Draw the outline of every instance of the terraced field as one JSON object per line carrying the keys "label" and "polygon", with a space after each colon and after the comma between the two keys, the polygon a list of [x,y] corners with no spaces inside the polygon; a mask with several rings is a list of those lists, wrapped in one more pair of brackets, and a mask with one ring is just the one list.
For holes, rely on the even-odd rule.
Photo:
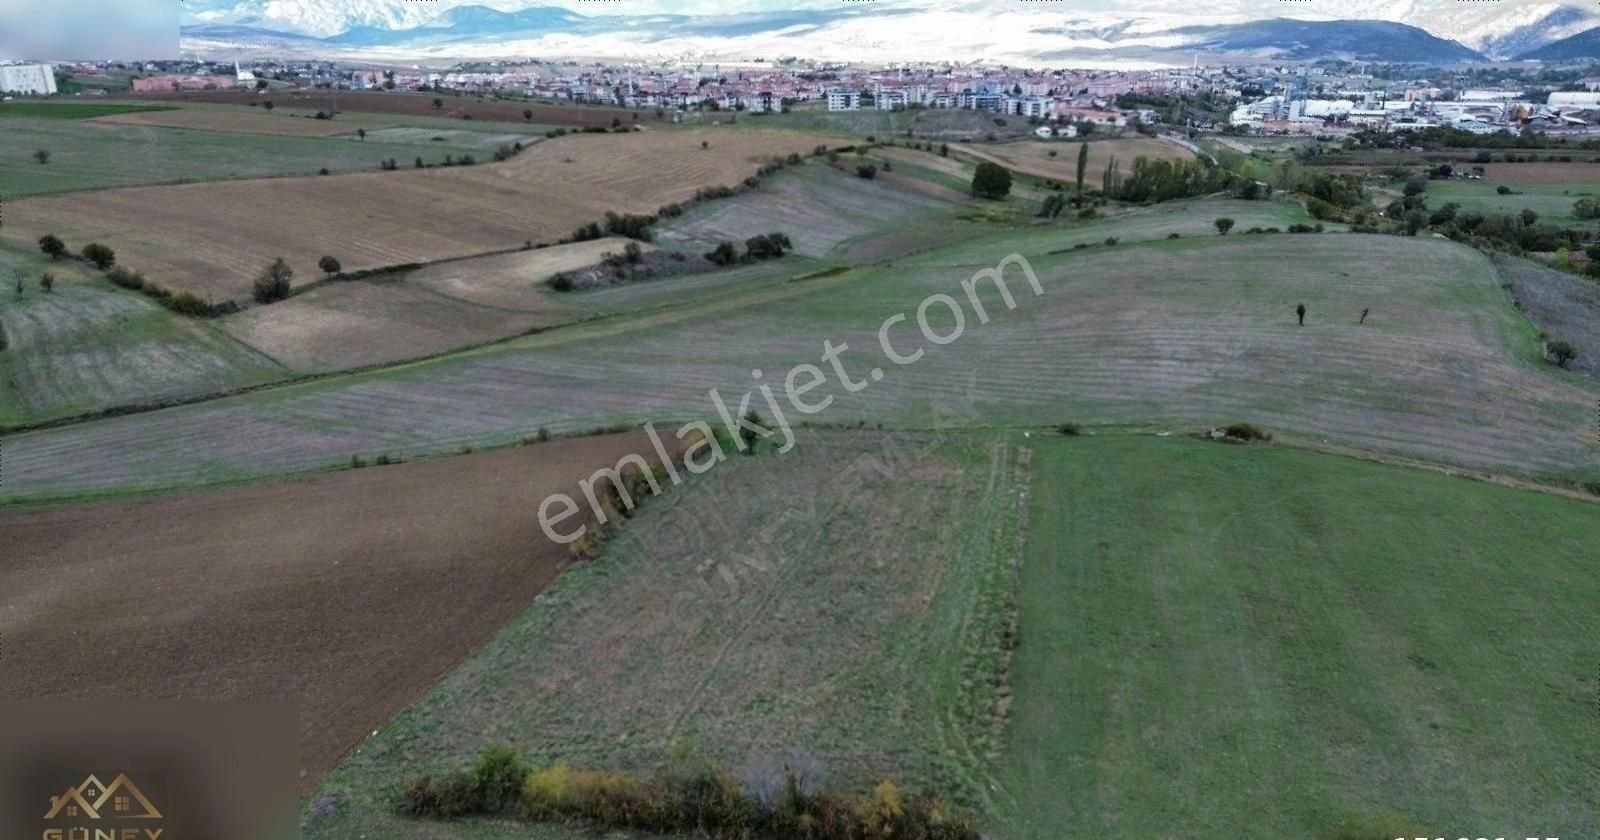
{"label": "terraced field", "polygon": [[332,796],[339,804],[303,826],[308,838],[353,838],[391,833],[478,836],[494,827],[471,822],[421,825],[395,815],[392,794],[409,776],[461,767],[487,745],[510,744],[539,761],[567,760],[578,766],[661,768],[686,744],[734,770],[762,756],[786,759],[795,749],[815,757],[829,786],[864,790],[888,776],[914,791],[940,791],[978,807],[990,796],[987,755],[993,743],[1004,604],[1015,579],[1021,490],[1026,480],[1025,461],[1003,441],[867,432],[811,433],[790,453],[735,457],[712,473],[649,503],[607,545],[604,561],[571,570],[492,642],[366,743],[312,797]]}
{"label": "terraced field", "polygon": [[[1597,616],[1590,606],[1600,595],[1600,523],[1596,505],[1423,472],[1271,446],[1238,447],[1182,439],[1112,436],[1089,438],[1035,437],[1030,525],[1021,582],[1020,642],[1012,669],[1013,703],[993,836],[1013,838],[1196,837],[1583,836],[1600,816],[1591,758],[1600,748],[1600,730],[1592,724]],[[1334,826],[1347,821],[1366,827],[1337,833]]]}
{"label": "terraced field", "polygon": [[[8,347],[0,352],[0,425],[30,424],[129,404],[182,398],[285,378],[289,371],[233,340],[209,322],[177,318],[144,297],[116,289],[103,281],[79,276],[70,264],[47,265],[41,261],[0,251],[0,275],[10,286],[13,268],[27,272],[27,292],[19,299],[9,288],[0,298],[0,323]],[[59,278],[53,292],[45,294],[37,285],[37,277],[47,269]]]}
{"label": "terraced field", "polygon": [[[753,173],[764,160],[812,148],[825,138],[795,133],[709,130],[568,136],[537,145],[507,162],[468,167],[367,173],[330,177],[121,189],[8,202],[4,241],[28,248],[44,233],[55,233],[75,249],[92,240],[114,247],[121,262],[172,288],[219,300],[247,297],[252,278],[278,257],[286,258],[302,282],[319,275],[314,266],[322,255],[334,255],[350,270],[435,260],[515,247],[527,241],[552,242],[609,212],[653,212],[662,204],[689,199],[700,187],[735,184]],[[264,210],[273,223],[262,224]]]}
{"label": "terraced field", "polygon": [[95,123],[149,126],[250,134],[263,134],[302,137],[325,137],[356,132],[357,126],[344,124],[335,120],[320,120],[267,111],[259,108],[228,111],[217,109],[184,108],[149,112],[136,112],[96,118]]}
{"label": "terraced field", "polygon": [[[818,362],[825,338],[852,349],[840,359],[856,382],[877,366],[886,376],[855,394],[830,384],[826,420],[927,424],[935,405],[958,400],[978,406],[995,425],[1134,424],[1179,430],[1243,419],[1320,441],[1466,466],[1563,480],[1600,478],[1600,450],[1593,438],[1593,409],[1600,385],[1579,374],[1557,371],[1542,360],[1533,328],[1511,307],[1491,264],[1474,250],[1439,240],[1333,234],[1211,237],[1059,252],[1061,232],[1041,228],[1028,241],[1010,233],[875,268],[759,287],[707,303],[549,331],[484,350],[396,369],[8,439],[6,494],[15,496],[187,483],[335,464],[378,445],[401,452],[450,449],[462,441],[508,440],[543,425],[567,431],[613,421],[716,416],[706,389],[738,395],[752,387],[751,368],[782,372],[802,361]],[[1030,258],[1045,290],[1037,299],[1012,275],[1022,305],[1009,313],[994,292],[982,298],[994,320],[981,326],[969,313],[961,341],[941,348],[919,338],[912,323],[895,326],[890,336],[902,354],[924,348],[927,356],[904,368],[888,362],[877,345],[879,324],[937,292],[964,298],[959,283],[1014,250]],[[1294,325],[1295,304],[1310,308],[1306,327]],[[937,330],[951,329],[941,307],[930,321]]]}
{"label": "terraced field", "polygon": [[915,225],[918,220],[951,208],[953,204],[876,180],[867,180],[821,164],[787,170],[764,180],[760,188],[726,200],[705,204],[663,226],[658,234],[662,243],[706,250],[723,240],[740,244],[750,237],[778,231],[788,235],[798,253],[821,258],[852,239]]}

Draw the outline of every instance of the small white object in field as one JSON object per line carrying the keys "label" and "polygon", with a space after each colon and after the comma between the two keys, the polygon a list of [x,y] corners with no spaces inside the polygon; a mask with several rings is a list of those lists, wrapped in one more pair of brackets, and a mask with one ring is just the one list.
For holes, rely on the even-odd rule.
{"label": "small white object in field", "polygon": [[1031,438],[1031,432],[1024,431],[1024,437],[1027,438]]}
{"label": "small white object in field", "polygon": [[1160,432],[1157,432],[1156,435],[1162,437],[1170,436],[1170,432],[1164,431]]}

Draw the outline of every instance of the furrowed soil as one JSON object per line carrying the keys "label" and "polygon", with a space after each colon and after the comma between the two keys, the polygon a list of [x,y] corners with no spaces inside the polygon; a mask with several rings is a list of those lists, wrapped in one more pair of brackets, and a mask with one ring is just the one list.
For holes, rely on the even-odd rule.
{"label": "furrowed soil", "polygon": [[566,564],[568,552],[543,536],[537,522],[538,503],[550,492],[577,493],[576,481],[628,454],[653,452],[643,434],[565,440],[452,458],[347,471],[275,483],[139,500],[0,510],[5,549],[0,561],[0,632],[5,638],[6,679],[0,681],[0,700],[108,696],[281,699],[297,702],[302,723],[299,745],[307,790],[355,746],[521,613]]}
{"label": "furrowed soil", "polygon": [[649,504],[608,541],[600,558],[567,573],[506,630],[362,746],[317,793],[342,802],[333,812],[308,818],[303,835],[318,839],[422,833],[470,838],[490,829],[482,822],[420,823],[397,815],[394,795],[408,778],[466,767],[486,746],[508,744],[536,762],[568,761],[575,767],[665,769],[684,743],[735,773],[752,755],[786,759],[796,749],[816,757],[829,787],[864,791],[889,776],[911,792],[937,793],[979,810],[990,795],[988,752],[995,746],[1006,600],[1015,582],[1025,455],[994,436],[811,430],[786,454],[739,455]]}
{"label": "furrowed soil", "polygon": [[320,276],[315,264],[322,255],[336,256],[347,271],[426,262],[558,240],[609,212],[652,213],[664,204],[689,200],[700,187],[734,185],[753,174],[763,161],[812,148],[826,139],[815,135],[731,129],[567,136],[536,144],[503,163],[317,177],[121,189],[7,202],[4,241],[29,249],[44,233],[56,233],[75,251],[92,241],[113,247],[119,262],[174,290],[186,290],[217,301],[248,298],[253,278],[276,258],[286,258],[301,283]]}

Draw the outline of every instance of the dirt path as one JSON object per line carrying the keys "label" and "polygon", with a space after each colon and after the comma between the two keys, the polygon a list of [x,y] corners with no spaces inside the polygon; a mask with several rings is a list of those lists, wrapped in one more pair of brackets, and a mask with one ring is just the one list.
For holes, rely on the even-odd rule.
{"label": "dirt path", "polygon": [[94,697],[273,698],[298,703],[303,790],[315,784],[347,753],[515,616],[562,570],[568,552],[543,537],[536,522],[537,505],[549,492],[574,491],[577,480],[631,452],[651,452],[644,435],[633,433],[550,443],[438,460],[339,472],[285,482],[141,500],[0,511],[5,556],[0,561],[0,634],[6,647],[0,699]]}

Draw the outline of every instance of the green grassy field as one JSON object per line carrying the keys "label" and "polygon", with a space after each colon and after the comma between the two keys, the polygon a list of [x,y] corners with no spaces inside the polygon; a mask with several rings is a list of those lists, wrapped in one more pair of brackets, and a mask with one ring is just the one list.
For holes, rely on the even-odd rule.
{"label": "green grassy field", "polygon": [[[758,289],[708,302],[566,327],[449,357],[159,412],[22,435],[7,441],[7,459],[20,468],[6,495],[181,484],[335,465],[376,446],[411,455],[512,440],[538,429],[573,431],[613,422],[701,416],[710,410],[709,387],[740,395],[752,386],[751,368],[777,372],[820,357],[824,339],[853,348],[841,361],[857,381],[879,366],[884,380],[853,394],[830,382],[826,421],[926,425],[936,405],[958,400],[977,405],[994,425],[1043,427],[1063,421],[1185,430],[1243,419],[1326,443],[1558,481],[1600,479],[1600,449],[1592,435],[1596,382],[1544,363],[1533,327],[1511,306],[1492,265],[1475,250],[1440,240],[1342,234],[1213,236],[1071,250],[1067,233],[1041,228],[1025,236],[1003,232],[886,265]],[[928,351],[911,366],[893,365],[878,347],[878,328],[893,313],[915,315],[919,302],[938,292],[965,299],[959,283],[1013,252],[1026,255],[1041,278],[1042,295],[1034,297],[1015,273],[1010,282],[1022,301],[1010,312],[992,289],[983,299],[993,321],[982,326],[968,310],[962,339],[941,348],[921,339],[912,320],[891,334],[901,352]],[[316,429],[316,435],[272,434],[241,448],[235,434],[241,422],[276,429]],[[929,324],[947,332],[952,318],[941,306]],[[1310,309],[1307,327],[1294,325],[1297,302]]]}
{"label": "green grassy field", "polygon": [[[378,169],[385,159],[394,158],[400,166],[411,167],[418,155],[428,164],[440,163],[446,155],[472,154],[482,161],[488,158],[481,142],[431,142],[426,136],[406,142],[360,141],[353,137],[293,137],[178,129],[30,117],[7,118],[2,124],[9,142],[0,147],[0,194],[10,197],[130,185],[293,175],[316,175],[322,167],[334,172]],[[51,154],[48,164],[40,165],[33,157],[35,149],[47,149]]]}
{"label": "green grassy field", "polygon": [[1021,633],[1012,673],[1015,696],[1002,781],[1008,837],[1322,837],[1343,819],[1398,814],[1430,837],[1587,837],[1600,815],[1593,760],[1600,750],[1595,710],[1600,563],[1597,506],[1423,472],[1268,446],[1236,447],[1181,438],[1037,438],[1030,527],[1021,582]]}
{"label": "green grassy field", "polygon": [[[84,275],[71,263],[50,264],[42,258],[0,250],[0,322],[7,339],[7,348],[0,352],[0,425],[35,423],[128,404],[182,398],[282,379],[290,372],[227,336],[213,321],[178,317],[141,295],[115,288],[101,278]],[[46,270],[58,278],[52,293],[43,292],[37,279]],[[15,271],[22,271],[26,278],[24,295],[14,293]]]}
{"label": "green grassy field", "polygon": [[[344,802],[332,815],[308,822],[305,837],[353,838],[391,832],[416,837],[416,824],[394,815],[393,798],[407,777],[464,766],[486,745],[509,743],[534,760],[595,767],[661,768],[685,746],[735,770],[753,756],[785,757],[800,749],[820,760],[830,787],[864,790],[887,776],[911,790],[943,793],[982,809],[990,798],[988,754],[999,742],[993,721],[1006,601],[1015,585],[1020,489],[1026,476],[1015,448],[992,436],[930,436],[863,431],[810,433],[788,454],[737,455],[706,476],[651,502],[607,546],[603,559],[566,572],[521,618],[366,743],[312,797],[339,796]],[[449,836],[477,836],[478,823],[426,827]]]}
{"label": "green grassy field", "polygon": [[[1540,223],[1562,227],[1587,227],[1593,224],[1592,220],[1581,220],[1572,215],[1573,203],[1583,197],[1600,198],[1600,166],[1594,166],[1591,179],[1566,183],[1528,183],[1512,178],[1504,179],[1429,181],[1427,195],[1430,210],[1451,202],[1459,204],[1462,210],[1484,214],[1515,215],[1526,209],[1535,210]],[[1499,186],[1509,186],[1513,194],[1502,195],[1497,192]],[[1501,171],[1511,171],[1512,165],[1502,165]]]}
{"label": "green grassy field", "polygon": [[[146,104],[84,101],[38,101],[25,99],[0,104],[0,119],[22,118],[75,120],[129,113],[175,110],[171,107]],[[17,125],[7,122],[6,127],[8,131],[20,131]]]}

